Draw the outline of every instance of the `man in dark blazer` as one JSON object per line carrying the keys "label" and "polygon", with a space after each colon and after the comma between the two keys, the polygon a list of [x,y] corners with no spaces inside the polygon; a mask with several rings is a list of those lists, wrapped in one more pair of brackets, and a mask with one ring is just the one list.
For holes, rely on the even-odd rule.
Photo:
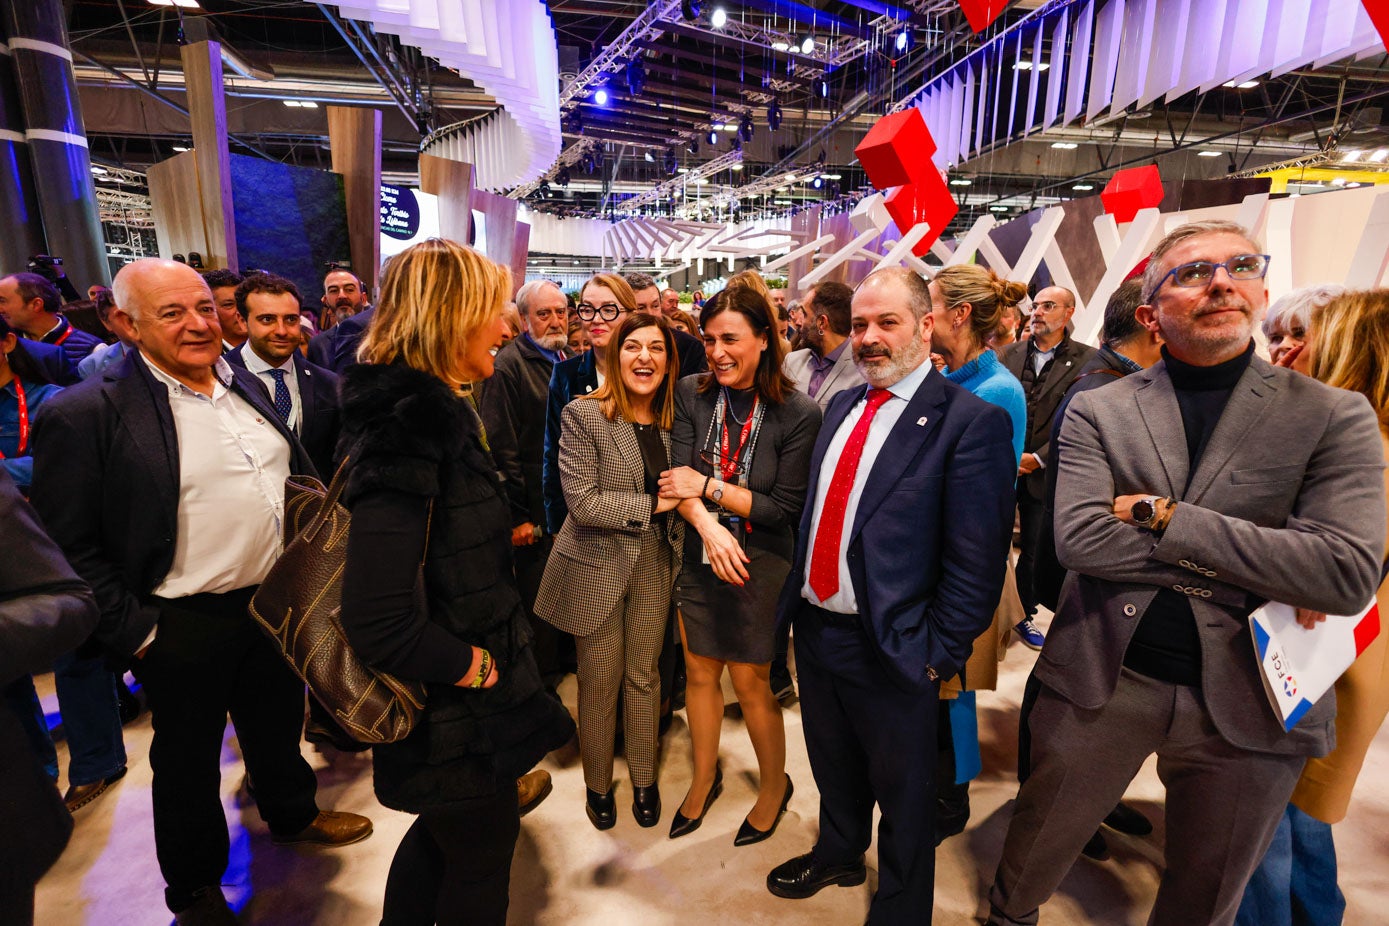
{"label": "man in dark blazer", "polygon": [[1055,517],[1058,559],[1069,572],[1035,675],[1042,687],[1031,713],[1031,773],[1019,793],[990,898],[992,924],[1035,924],[1041,907],[1145,760],[1155,752],[1166,788],[1166,860],[1150,924],[1233,924],[1249,876],[1264,855],[1308,756],[1327,755],[1334,743],[1335,696],[1329,691],[1288,732],[1269,706],[1248,623],[1249,612],[1269,599],[1325,614],[1355,614],[1375,593],[1385,539],[1384,455],[1375,414],[1365,397],[1268,364],[1253,354],[1252,326],[1265,309],[1267,259],[1241,226],[1210,220],[1178,227],[1158,244],[1145,271],[1140,323],[1165,339],[1162,363],[1072,399],[1061,429]]}
{"label": "man in dark blazer", "polygon": [[45,277],[35,273],[23,272],[0,278],[0,314],[4,315],[14,329],[33,341],[60,347],[74,366],[102,344],[100,339],[74,327],[59,311],[62,303],[58,288]]}
{"label": "man in dark blazer", "polygon": [[41,368],[53,383],[63,386],[73,385],[81,380],[77,367],[69,358],[65,350],[61,347],[37,341],[25,340],[22,346]]}
{"label": "man in dark blazer", "polygon": [[276,647],[248,616],[245,607],[279,552],[283,515],[283,484],[289,473],[314,473],[313,465],[252,374],[225,363],[213,295],[195,270],[173,261],[146,259],[128,265],[116,276],[112,320],[135,349],[120,363],[55,397],[36,429],[33,505],[77,572],[92,588],[102,615],[94,639],[133,669],[146,690],[156,730],[150,752],[156,849],[166,882],[165,901],[180,923],[229,921],[230,914],[219,886],[228,862],[229,842],[218,785],[222,738],[230,713],[256,793],[257,805],[277,842],[340,845],[366,838],[372,826],[363,816],[318,811],[314,773],[299,753],[304,688]]}
{"label": "man in dark blazer", "polygon": [[512,540],[517,583],[535,634],[533,647],[542,677],[553,688],[561,674],[558,632],[552,625],[535,617],[534,606],[553,538],[547,531],[542,479],[549,386],[555,365],[564,360],[567,346],[567,298],[556,284],[538,279],[521,286],[515,300],[525,331],[498,350],[493,375],[482,383],[479,405],[491,452],[503,479],[512,510]]}
{"label": "man in dark blazer", "polygon": [[1015,628],[1025,645],[1040,650],[1045,638],[1033,622],[1038,604],[1033,587],[1033,564],[1040,530],[1052,425],[1058,404],[1083,367],[1096,353],[1094,348],[1073,341],[1066,330],[1075,309],[1075,295],[1063,287],[1051,286],[1037,292],[1030,320],[1032,337],[1005,347],[999,359],[1023,385],[1027,407],[1027,427],[1022,458],[1018,468],[1017,493],[1020,533],[1020,552],[1016,575],[1018,590],[1027,617]]}
{"label": "man in dark blazer", "polygon": [[299,349],[301,298],[296,286],[289,280],[268,274],[251,274],[235,290],[236,310],[248,331],[248,340],[226,355],[228,362],[255,373],[280,417],[299,438],[322,479],[329,480],[333,472],[333,458],[340,428],[337,374],[305,360]]}
{"label": "man in dark blazer", "polygon": [[[58,547],[49,538],[7,474],[0,469],[0,520],[5,532],[5,555],[0,557],[0,687],[51,665],[58,657],[79,647],[97,626],[98,612],[90,589],[76,575]],[[20,724],[10,711],[0,708],[0,831],[6,836],[0,840],[0,923],[25,925],[34,922],[34,888],[37,881],[61,854],[74,824]]]}
{"label": "man in dark blazer", "polygon": [[[672,331],[679,360],[678,378],[704,372],[708,369],[706,352],[701,338],[676,329]],[[633,289],[637,311],[658,317],[663,317],[661,291],[652,277],[646,273],[633,272],[622,275]]]}
{"label": "man in dark blazer", "polygon": [[1015,467],[1008,414],[944,379],[929,363],[932,322],[930,292],[921,277],[903,267],[875,271],[860,285],[853,299],[853,350],[868,386],[842,392],[831,402],[812,457],[809,489],[793,565],[779,602],[778,620],[793,622],[807,751],[821,796],[818,840],[812,851],[776,867],[767,878],[768,889],[780,897],[805,898],[830,885],[857,885],[865,879],[863,855],[871,843],[873,806],[881,808],[878,889],[869,911],[869,924],[930,923],[933,898],[935,785],[939,683],[960,671],[978,634],[990,623],[1001,592],[1011,529]]}

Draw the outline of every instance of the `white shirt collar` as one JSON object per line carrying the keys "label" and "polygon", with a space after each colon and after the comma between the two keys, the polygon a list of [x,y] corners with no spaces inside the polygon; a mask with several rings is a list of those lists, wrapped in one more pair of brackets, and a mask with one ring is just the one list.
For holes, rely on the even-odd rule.
{"label": "white shirt collar", "polygon": [[933,366],[928,356],[920,366],[887,388],[895,397],[908,401],[913,397],[918,389],[933,370]]}
{"label": "white shirt collar", "polygon": [[294,359],[292,355],[281,364],[274,367],[258,355],[247,340],[241,348],[241,355],[248,371],[258,374],[265,373],[277,369],[290,373],[294,373]]}
{"label": "white shirt collar", "polygon": [[[148,355],[140,350],[140,355],[155,378],[166,385],[172,395],[180,395],[186,392],[196,394],[191,390],[157,365]],[[231,367],[223,357],[219,356],[213,366],[214,376],[222,390],[229,388],[234,378]],[[215,389],[214,398],[218,395]]]}

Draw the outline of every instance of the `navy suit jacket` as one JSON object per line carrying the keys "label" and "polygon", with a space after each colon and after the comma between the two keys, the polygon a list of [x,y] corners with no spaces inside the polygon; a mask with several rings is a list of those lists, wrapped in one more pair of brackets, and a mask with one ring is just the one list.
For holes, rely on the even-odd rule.
{"label": "navy suit jacket", "polygon": [[[338,395],[339,377],[331,371],[307,361],[297,350],[293,355],[301,404],[301,412],[297,433],[314,466],[325,481],[329,480],[334,471],[333,461],[340,428],[340,408]],[[242,369],[246,369],[243,353],[249,344],[249,340],[224,356],[229,363]],[[264,381],[257,376],[256,381],[273,405],[273,397]]]}
{"label": "navy suit jacket", "polygon": [[356,352],[362,338],[374,315],[374,305],[351,316],[334,326],[328,333],[332,335],[332,371],[340,375],[346,367],[356,363]]}
{"label": "navy suit jacket", "polygon": [[542,483],[546,520],[546,531],[552,536],[558,533],[568,513],[561,482],[558,462],[561,430],[561,414],[565,405],[574,398],[594,391],[598,388],[595,352],[590,351],[555,364],[550,381],[545,433]]}
{"label": "navy suit jacket", "polygon": [[[158,612],[147,600],[172,567],[180,490],[179,446],[166,386],[155,379],[137,351],[132,351],[120,362],[52,398],[34,427],[35,473],[30,502],[78,575],[92,587],[101,615],[94,638],[119,657],[133,654],[156,624]],[[314,467],[294,434],[280,421],[255,375],[234,366],[232,390],[259,411],[291,445],[291,473],[315,474]]]}
{"label": "navy suit jacket", "polygon": [[42,369],[53,383],[63,386],[73,385],[81,381],[76,366],[62,346],[57,346],[25,339],[18,343]]}
{"label": "navy suit jacket", "polygon": [[[1003,409],[979,398],[933,371],[926,377],[891,431],[868,475],[852,528],[843,537],[861,622],[890,683],[910,692],[955,675],[969,656],[974,639],[991,623],[1001,593],[1012,530],[1016,465],[1011,420]],[[810,605],[802,596],[815,496],[826,452],[838,429],[868,388],[861,386],[840,392],[829,404],[812,456],[807,502],[804,507],[793,566],[778,603],[778,621],[793,621]]]}

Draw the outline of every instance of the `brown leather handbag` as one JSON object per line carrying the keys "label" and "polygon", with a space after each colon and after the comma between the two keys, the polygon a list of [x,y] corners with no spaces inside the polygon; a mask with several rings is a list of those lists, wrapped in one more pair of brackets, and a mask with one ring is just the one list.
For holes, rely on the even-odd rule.
{"label": "brown leather handbag", "polygon": [[[315,477],[293,475],[286,480],[284,528],[285,548],[255,594],[248,609],[254,619],[277,644],[291,668],[306,682],[312,696],[328,709],[340,727],[358,741],[375,745],[399,741],[410,733],[424,707],[426,695],[423,683],[406,681],[367,666],[352,649],[340,622],[342,584],[351,514],[338,501],[345,485],[349,460],[344,459],[327,488]],[[415,607],[424,607],[423,560],[415,591]]]}

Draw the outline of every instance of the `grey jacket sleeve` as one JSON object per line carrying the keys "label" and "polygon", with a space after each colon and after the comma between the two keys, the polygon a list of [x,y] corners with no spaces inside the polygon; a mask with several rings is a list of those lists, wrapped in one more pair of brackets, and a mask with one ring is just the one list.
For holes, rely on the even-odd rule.
{"label": "grey jacket sleeve", "polygon": [[0,524],[4,525],[5,550],[0,559],[0,685],[46,665],[55,657],[76,648],[88,638],[97,625],[98,613],[92,592],[67,563],[57,545],[44,532],[33,509],[21,498],[9,476],[0,475]]}

